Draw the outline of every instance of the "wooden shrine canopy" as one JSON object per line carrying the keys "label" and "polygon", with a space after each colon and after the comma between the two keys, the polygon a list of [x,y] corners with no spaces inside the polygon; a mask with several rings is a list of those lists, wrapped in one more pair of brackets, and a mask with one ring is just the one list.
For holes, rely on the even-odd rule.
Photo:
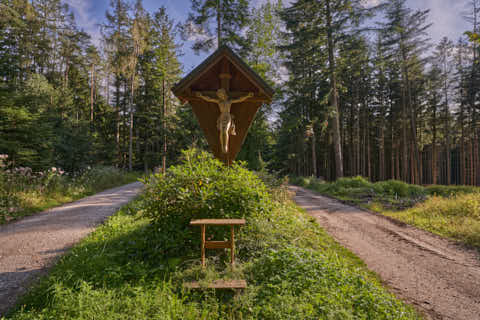
{"label": "wooden shrine canopy", "polygon": [[[259,76],[228,47],[223,45],[172,88],[173,93],[184,103],[188,101],[192,107],[194,113],[197,118],[212,151],[216,157],[229,164],[235,159],[245,139],[249,128],[259,108],[265,103],[270,103],[274,92],[272,88]],[[255,95],[243,102],[232,104],[230,113],[233,117],[236,135],[230,135],[228,153],[222,153],[219,137],[219,130],[217,126],[217,120],[221,114],[217,103],[208,102],[196,95],[200,93],[215,98],[216,91],[221,88],[225,90],[229,98],[235,98],[242,97],[251,92]]]}

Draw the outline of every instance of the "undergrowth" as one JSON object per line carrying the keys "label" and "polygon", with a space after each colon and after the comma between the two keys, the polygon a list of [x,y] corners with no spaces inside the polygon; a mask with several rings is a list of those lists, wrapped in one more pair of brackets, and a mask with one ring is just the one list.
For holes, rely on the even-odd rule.
{"label": "undergrowth", "polygon": [[[361,261],[327,235],[313,220],[290,201],[285,188],[267,186],[258,178],[239,164],[227,168],[206,154],[189,151],[183,164],[172,168],[165,176],[158,175],[148,180],[147,191],[141,198],[124,208],[78,245],[55,266],[48,277],[43,279],[23,299],[7,319],[217,319],[416,319],[420,318],[412,308],[399,301],[383,288],[374,274],[368,271]],[[188,219],[208,216],[217,217],[243,217],[248,223],[237,232],[237,264],[233,270],[228,267],[228,252],[207,250],[207,269],[200,266],[200,236],[198,228],[188,226]],[[182,288],[183,282],[195,280],[205,283],[219,278],[230,279],[247,279],[248,289],[237,293],[227,290],[187,290]],[[160,193],[160,186],[170,190],[174,185],[178,192]],[[219,231],[208,235],[218,240],[224,235]]]}
{"label": "undergrowth", "polygon": [[342,178],[330,183],[311,178],[291,178],[292,183],[311,189],[320,193],[340,199],[383,214],[437,234],[480,249],[480,188],[469,186],[444,186],[438,185],[426,186],[410,185],[403,182],[394,180],[372,183],[361,177]]}
{"label": "undergrowth", "polygon": [[99,166],[87,169],[81,172],[74,174],[68,174],[57,168],[53,168],[44,172],[33,173],[29,168],[19,168],[7,170],[0,166],[0,224],[21,218],[43,210],[82,198],[110,188],[136,181],[141,175],[136,172],[128,173],[112,167],[103,167]]}

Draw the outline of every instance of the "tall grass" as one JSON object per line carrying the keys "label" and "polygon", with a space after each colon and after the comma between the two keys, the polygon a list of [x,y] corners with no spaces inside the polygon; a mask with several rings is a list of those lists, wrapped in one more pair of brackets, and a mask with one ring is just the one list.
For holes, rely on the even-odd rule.
{"label": "tall grass", "polygon": [[433,196],[409,209],[400,211],[384,211],[383,214],[440,235],[459,241],[463,243],[480,249],[480,193],[471,193],[469,194],[461,194],[449,197]]}
{"label": "tall grass", "polygon": [[[358,258],[335,242],[305,213],[301,211],[290,201],[284,188],[270,189],[244,168],[237,165],[227,168],[204,154],[190,156],[183,164],[172,169],[164,176],[158,175],[150,179],[146,194],[111,218],[60,261],[48,278],[44,278],[6,319],[96,319],[100,320],[123,319],[360,319],[416,319],[420,318],[412,308],[397,300],[383,288],[377,279]],[[238,262],[234,270],[229,269],[227,251],[207,251],[207,269],[200,267],[200,237],[198,229],[188,226],[188,219],[203,215],[210,205],[213,217],[242,216],[248,221],[239,231],[236,243]],[[197,280],[202,283],[215,279],[240,278],[248,280],[248,288],[241,293],[224,290],[186,290],[181,287],[185,281]],[[179,188],[177,193],[156,193],[161,186]],[[222,211],[219,205],[230,201],[231,212]],[[242,194],[248,194],[253,197],[245,203]],[[168,206],[159,211],[158,206],[163,203]],[[169,230],[172,224],[176,226],[174,230]]]}

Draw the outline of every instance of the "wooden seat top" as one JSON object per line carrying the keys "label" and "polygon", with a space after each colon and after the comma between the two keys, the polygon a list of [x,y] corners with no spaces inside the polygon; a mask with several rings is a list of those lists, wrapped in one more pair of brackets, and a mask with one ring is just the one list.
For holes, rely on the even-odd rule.
{"label": "wooden seat top", "polygon": [[209,288],[218,289],[245,289],[247,286],[247,282],[244,280],[217,280],[212,282],[205,285],[202,285],[198,282],[193,282],[185,283],[182,285],[186,288],[195,289]]}
{"label": "wooden seat top", "polygon": [[199,220],[194,220],[190,221],[190,225],[245,225],[246,222],[245,219],[197,219]]}

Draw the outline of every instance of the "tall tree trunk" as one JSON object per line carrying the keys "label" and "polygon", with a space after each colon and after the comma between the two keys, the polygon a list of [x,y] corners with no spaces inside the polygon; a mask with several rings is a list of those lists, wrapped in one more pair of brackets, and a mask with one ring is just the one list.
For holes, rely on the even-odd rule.
{"label": "tall tree trunk", "polygon": [[407,129],[407,115],[405,93],[405,88],[402,88],[402,169],[402,179],[403,181],[408,182],[408,150]]}
{"label": "tall tree trunk", "polygon": [[335,71],[334,43],[333,38],[332,21],[332,17],[330,9],[330,0],[325,0],[326,10],[327,30],[328,50],[329,70],[329,74],[331,89],[331,101],[333,110],[332,117],[333,140],[335,159],[336,179],[343,177],[343,160],[341,146],[339,115],[338,95]]}
{"label": "tall tree trunk", "polygon": [[162,81],[162,95],[163,101],[162,99],[163,109],[163,146],[162,167],[162,172],[165,173],[166,171],[166,165],[167,145],[166,122],[167,109],[166,109],[165,88],[165,78],[163,78]]}
{"label": "tall tree trunk", "polygon": [[[131,84],[131,93],[130,112],[130,116],[129,137],[129,171],[132,171],[133,167],[133,132],[134,118],[133,114],[134,104],[134,85],[135,79],[134,75],[132,75]],[[133,73],[134,74],[135,72],[135,67]]]}
{"label": "tall tree trunk", "polygon": [[116,126],[116,148],[119,164],[120,166],[121,160],[120,137],[120,81],[119,76],[116,75],[115,84],[115,96],[116,102],[115,100]]}
{"label": "tall tree trunk", "polygon": [[355,148],[354,137],[355,127],[354,108],[354,104],[353,99],[350,106],[350,149],[350,176],[354,176],[355,174],[355,167],[356,163],[355,154]]}
{"label": "tall tree trunk", "polygon": [[91,83],[90,102],[90,118],[91,126],[93,129],[94,113],[94,90],[95,84],[94,80],[95,76],[95,67],[93,63],[92,62],[91,71]]}
{"label": "tall tree trunk", "polygon": [[222,0],[217,0],[217,46],[220,47],[222,43],[221,24],[221,4]]}
{"label": "tall tree trunk", "polygon": [[474,179],[475,175],[475,165],[473,159],[473,138],[472,138],[470,139],[469,140],[469,161],[470,169],[469,184],[473,186],[474,185],[475,185]]}
{"label": "tall tree trunk", "polygon": [[444,113],[445,120],[444,125],[445,142],[446,164],[446,184],[449,185],[451,184],[451,149],[450,142],[451,144],[450,133],[450,117],[448,97],[448,91],[447,80],[445,76],[444,83],[444,96],[445,100]]}
{"label": "tall tree trunk", "polygon": [[[465,155],[465,145],[464,114],[463,94],[461,93],[461,98],[462,102],[460,104],[460,120],[459,118],[461,134],[460,139],[460,184],[465,186],[466,182],[466,176]],[[462,92],[463,90],[460,91]]]}
{"label": "tall tree trunk", "polygon": [[[378,180],[381,181],[385,180],[385,134],[384,130],[385,124],[385,116],[386,115],[382,114],[378,117],[380,118],[379,131],[379,157],[378,159],[379,163]],[[382,108],[384,107],[383,100],[382,102]]]}
{"label": "tall tree trunk", "polygon": [[317,166],[316,147],[316,137],[314,127],[314,125],[312,125],[312,164],[313,174],[316,179],[318,177],[317,172]]}
{"label": "tall tree trunk", "polygon": [[[437,108],[435,104],[433,107],[433,114],[432,135],[432,155],[431,159],[432,163],[431,165],[432,169],[432,184],[437,184],[438,171],[437,162],[437,148],[436,150],[437,142]],[[436,99],[433,100],[436,101]]]}

